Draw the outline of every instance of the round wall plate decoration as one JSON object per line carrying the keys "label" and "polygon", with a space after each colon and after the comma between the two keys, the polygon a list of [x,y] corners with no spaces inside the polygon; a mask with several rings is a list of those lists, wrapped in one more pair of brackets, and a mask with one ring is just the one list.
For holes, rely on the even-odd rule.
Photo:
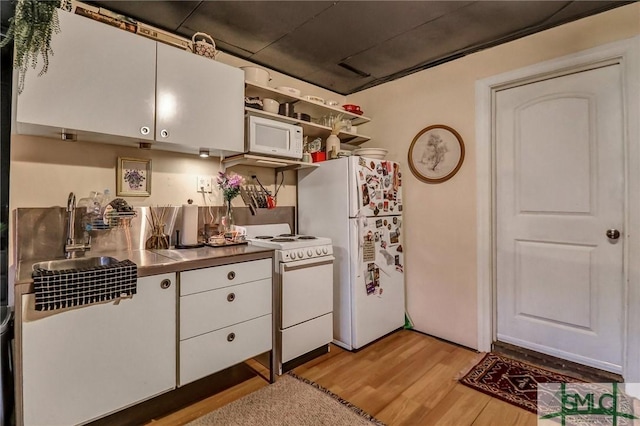
{"label": "round wall plate decoration", "polygon": [[414,138],[410,146],[408,154],[408,160],[410,168],[415,177],[426,183],[440,183],[446,181],[455,175],[463,163],[465,152],[463,140],[457,131],[445,125],[432,125],[420,131]]}

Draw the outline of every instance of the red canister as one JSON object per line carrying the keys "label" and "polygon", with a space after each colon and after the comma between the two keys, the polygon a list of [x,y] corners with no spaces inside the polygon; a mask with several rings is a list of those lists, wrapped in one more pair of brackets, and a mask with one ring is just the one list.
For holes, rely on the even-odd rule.
{"label": "red canister", "polygon": [[312,159],[314,163],[317,162],[325,161],[326,159],[326,153],[323,151],[320,151],[316,152],[312,152],[311,155]]}

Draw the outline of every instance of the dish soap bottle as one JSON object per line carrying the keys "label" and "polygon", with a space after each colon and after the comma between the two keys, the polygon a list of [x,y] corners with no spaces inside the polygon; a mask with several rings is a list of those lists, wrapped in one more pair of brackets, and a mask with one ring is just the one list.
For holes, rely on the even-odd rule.
{"label": "dish soap bottle", "polygon": [[101,208],[102,218],[105,225],[110,226],[111,222],[110,219],[111,213],[114,209],[110,204],[111,200],[110,193],[110,189],[105,189],[104,192],[101,203]]}

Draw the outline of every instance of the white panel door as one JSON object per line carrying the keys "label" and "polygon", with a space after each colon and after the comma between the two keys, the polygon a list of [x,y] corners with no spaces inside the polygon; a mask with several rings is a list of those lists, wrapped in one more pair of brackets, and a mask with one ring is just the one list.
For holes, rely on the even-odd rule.
{"label": "white panel door", "polygon": [[[58,10],[61,32],[52,36],[52,47],[54,55],[50,57],[49,69],[45,75],[38,76],[42,63],[42,58],[35,69],[29,68],[26,76],[24,90],[17,98],[16,118],[19,122],[151,140],[153,137],[155,94],[156,42],[102,23],[81,16]],[[141,127],[147,127],[150,131],[141,133]]]}
{"label": "white panel door", "polygon": [[496,149],[497,171],[496,203],[497,223],[497,340],[613,372],[620,372],[622,363],[623,297],[623,238],[609,239],[606,230],[616,229],[623,235],[624,184],[621,77],[619,66],[613,65],[504,90],[497,93]]}
{"label": "white panel door", "polygon": [[195,148],[209,148],[234,152],[244,152],[244,74],[240,69],[160,43],[157,44],[157,90],[156,141],[177,144]]}

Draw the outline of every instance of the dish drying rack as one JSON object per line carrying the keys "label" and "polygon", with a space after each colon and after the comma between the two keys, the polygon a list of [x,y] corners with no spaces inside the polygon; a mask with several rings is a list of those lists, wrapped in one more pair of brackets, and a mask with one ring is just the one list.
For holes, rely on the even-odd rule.
{"label": "dish drying rack", "polygon": [[90,225],[91,230],[107,230],[117,228],[130,228],[132,219],[138,216],[135,211],[129,212],[120,212],[112,211],[105,213],[103,216],[91,218]]}

